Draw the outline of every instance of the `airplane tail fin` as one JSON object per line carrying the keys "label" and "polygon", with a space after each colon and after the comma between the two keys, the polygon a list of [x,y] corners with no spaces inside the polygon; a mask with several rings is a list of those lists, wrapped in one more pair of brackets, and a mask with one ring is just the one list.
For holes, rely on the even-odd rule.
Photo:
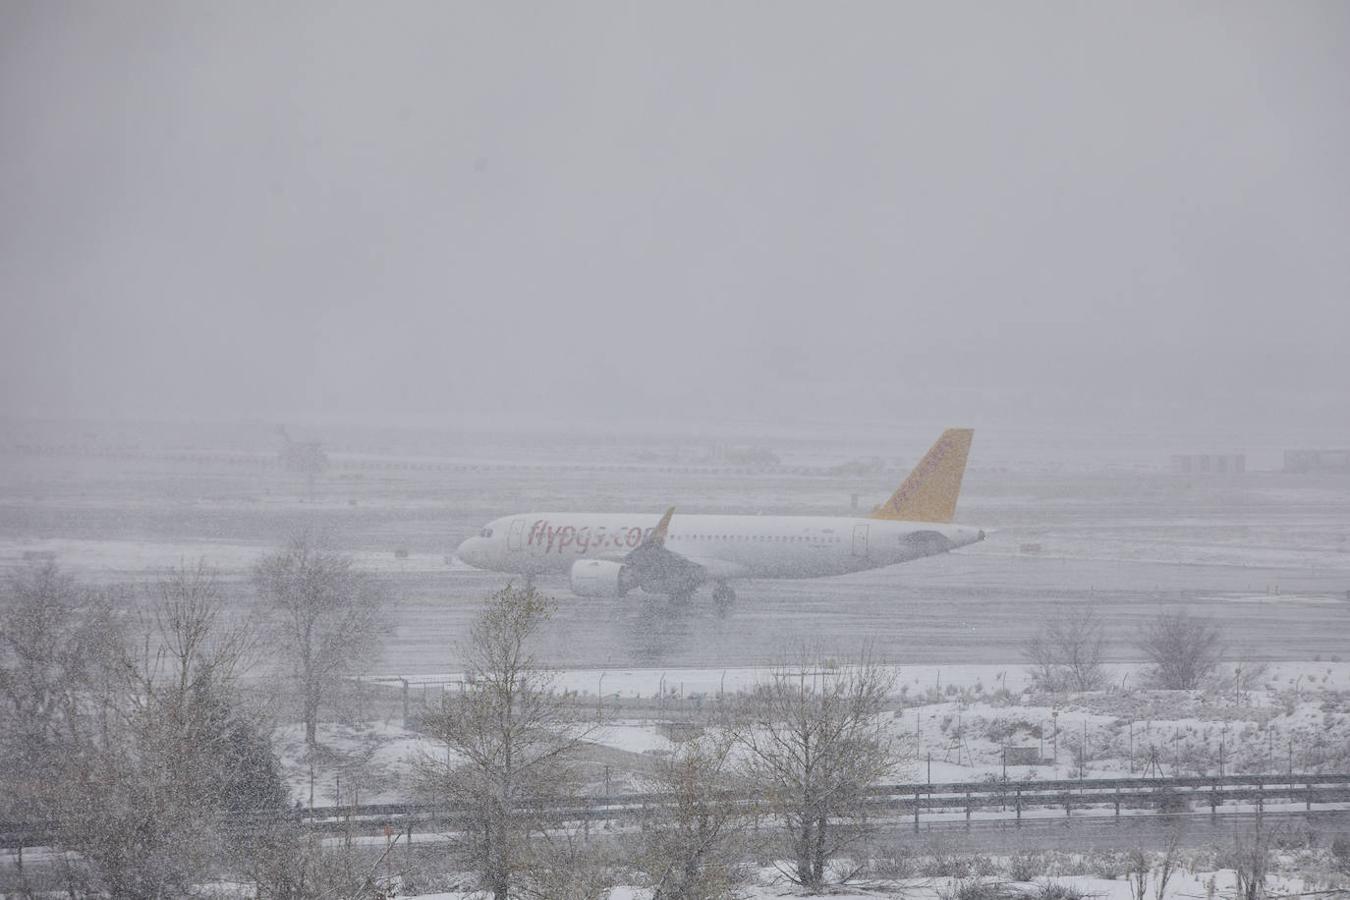
{"label": "airplane tail fin", "polygon": [[973,429],[947,429],[940,437],[887,502],[875,508],[869,517],[879,519],[943,523],[952,521],[973,436]]}

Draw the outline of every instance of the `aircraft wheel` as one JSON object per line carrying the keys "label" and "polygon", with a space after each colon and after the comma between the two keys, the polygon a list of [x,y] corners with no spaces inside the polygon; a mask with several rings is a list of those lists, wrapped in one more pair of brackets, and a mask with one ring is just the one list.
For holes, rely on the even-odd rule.
{"label": "aircraft wheel", "polygon": [[671,594],[670,598],[672,602],[678,605],[686,605],[690,603],[693,597],[693,590],[687,590]]}

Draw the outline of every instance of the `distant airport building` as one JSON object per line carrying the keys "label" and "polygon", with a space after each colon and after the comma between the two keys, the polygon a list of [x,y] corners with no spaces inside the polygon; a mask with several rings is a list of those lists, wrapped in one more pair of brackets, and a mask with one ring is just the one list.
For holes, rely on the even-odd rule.
{"label": "distant airport building", "polygon": [[1246,463],[1245,454],[1239,453],[1230,454],[1178,454],[1171,457],[1171,468],[1173,473],[1190,475],[1195,474],[1239,475],[1244,473]]}
{"label": "distant airport building", "polygon": [[1283,471],[1293,473],[1327,472],[1340,473],[1350,473],[1350,449],[1338,450],[1285,450]]}

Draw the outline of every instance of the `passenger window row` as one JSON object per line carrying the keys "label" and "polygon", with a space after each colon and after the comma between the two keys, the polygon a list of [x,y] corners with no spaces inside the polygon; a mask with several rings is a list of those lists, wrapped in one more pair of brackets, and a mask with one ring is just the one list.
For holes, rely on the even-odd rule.
{"label": "passenger window row", "polygon": [[759,535],[752,536],[738,535],[705,535],[669,534],[670,540],[708,540],[769,542],[816,543],[839,543],[841,539],[836,536],[825,537],[805,536],[781,536]]}

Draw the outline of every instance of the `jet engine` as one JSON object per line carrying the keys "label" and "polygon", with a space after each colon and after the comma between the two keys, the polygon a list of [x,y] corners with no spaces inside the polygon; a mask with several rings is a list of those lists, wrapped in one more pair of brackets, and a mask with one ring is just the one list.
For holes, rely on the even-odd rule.
{"label": "jet engine", "polygon": [[635,583],[629,566],[607,560],[580,559],[574,563],[570,571],[570,584],[572,593],[579,596],[590,597],[623,597]]}

